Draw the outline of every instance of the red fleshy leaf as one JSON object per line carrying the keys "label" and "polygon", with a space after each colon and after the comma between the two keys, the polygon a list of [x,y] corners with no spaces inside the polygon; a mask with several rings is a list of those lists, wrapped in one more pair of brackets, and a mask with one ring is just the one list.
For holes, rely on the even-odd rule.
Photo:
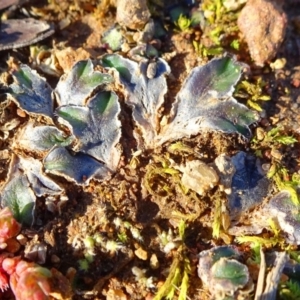
{"label": "red fleshy leaf", "polygon": [[8,276],[4,270],[0,266],[0,290],[3,292],[9,288],[8,280]]}
{"label": "red fleshy leaf", "polygon": [[50,290],[49,279],[51,277],[51,273],[48,269],[41,267],[34,263],[29,263],[25,261],[20,261],[15,269],[15,273],[11,275],[10,280],[10,284],[13,291],[17,300],[24,300],[22,299],[31,300],[45,300],[49,299]]}
{"label": "red fleshy leaf", "polygon": [[16,236],[19,232],[21,228],[21,226],[14,218],[8,207],[3,208],[5,209],[0,210],[0,243],[3,243],[10,238]]}
{"label": "red fleshy leaf", "polygon": [[2,263],[2,267],[6,272],[7,274],[12,275],[16,270],[17,266],[19,263],[21,259],[21,257],[19,256],[15,257],[8,257],[4,259]]}

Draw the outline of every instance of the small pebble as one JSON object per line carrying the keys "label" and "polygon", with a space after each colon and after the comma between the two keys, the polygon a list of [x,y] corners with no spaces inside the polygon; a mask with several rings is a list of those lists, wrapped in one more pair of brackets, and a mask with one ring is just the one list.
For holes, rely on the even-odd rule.
{"label": "small pebble", "polygon": [[25,246],[28,240],[23,234],[19,234],[16,238],[20,244],[24,246],[24,244]]}
{"label": "small pebble", "polygon": [[274,70],[279,70],[284,68],[287,62],[285,58],[278,58],[280,59],[276,59],[273,63],[270,63],[270,67]]}
{"label": "small pebble", "polygon": [[146,260],[148,259],[148,255],[147,251],[146,251],[140,247],[141,248],[139,248],[134,252],[137,257],[142,260]]}
{"label": "small pebble", "polygon": [[160,265],[160,264],[156,255],[157,254],[152,254],[150,258],[150,267],[153,269],[158,269]]}
{"label": "small pebble", "polygon": [[275,149],[271,149],[271,156],[276,159],[279,160],[283,159],[282,158],[282,154],[279,150]]}
{"label": "small pebble", "polygon": [[27,114],[25,114],[27,113],[22,110],[18,108],[17,111],[17,115],[22,118],[26,117]]}
{"label": "small pebble", "polygon": [[207,165],[203,162],[199,160],[195,160],[193,161],[188,161],[185,166],[180,166],[179,168],[181,172],[183,172],[182,178],[181,180],[183,185],[187,188],[193,190],[200,195],[204,195],[207,191],[212,189],[219,181],[219,177],[215,170],[211,167]]}

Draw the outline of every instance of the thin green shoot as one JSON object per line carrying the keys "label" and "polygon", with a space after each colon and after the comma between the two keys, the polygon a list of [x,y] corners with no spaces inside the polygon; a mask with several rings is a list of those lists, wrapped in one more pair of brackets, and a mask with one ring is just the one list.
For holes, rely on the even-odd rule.
{"label": "thin green shoot", "polygon": [[213,227],[213,232],[212,234],[214,238],[219,238],[220,234],[222,219],[222,210],[221,199],[217,199],[215,202],[214,217],[213,224],[212,229]]}
{"label": "thin green shoot", "polygon": [[236,237],[236,241],[241,244],[246,243],[250,243],[252,244],[252,248],[258,247],[262,247],[264,246],[268,248],[273,247],[277,245],[282,245],[282,247],[285,243],[285,239],[280,234],[280,230],[276,224],[273,219],[269,219],[268,222],[273,235],[272,237],[268,237],[250,236],[244,236]]}
{"label": "thin green shoot", "polygon": [[279,191],[287,190],[290,193],[292,202],[296,205],[300,205],[300,200],[297,191],[297,189],[300,185],[300,179],[298,174],[294,174],[290,176],[287,169],[279,164],[273,164],[269,171],[267,175],[268,178],[272,178],[274,181]]}
{"label": "thin green shoot", "polygon": [[252,108],[258,111],[262,111],[261,104],[257,101],[268,101],[272,99],[269,95],[263,94],[263,87],[267,84],[261,79],[263,78],[259,77],[254,84],[246,80],[241,81],[237,86],[235,94],[238,97],[247,99],[247,105]]}
{"label": "thin green shoot", "polygon": [[291,279],[279,285],[279,300],[296,300],[300,299],[300,287],[299,282]]}
{"label": "thin green shoot", "polygon": [[192,23],[192,20],[185,16],[186,15],[180,14],[179,18],[178,19],[176,23],[175,21],[175,24],[179,29],[181,32],[185,32],[188,31]]}

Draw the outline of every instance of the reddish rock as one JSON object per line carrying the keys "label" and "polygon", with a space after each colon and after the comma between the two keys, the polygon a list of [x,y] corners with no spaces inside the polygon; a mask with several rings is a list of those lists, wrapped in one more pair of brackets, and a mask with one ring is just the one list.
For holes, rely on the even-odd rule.
{"label": "reddish rock", "polygon": [[267,0],[249,0],[243,9],[238,19],[238,25],[248,45],[251,56],[257,66],[263,66],[268,61],[274,58],[284,38],[287,22],[287,18],[280,5],[281,1]]}
{"label": "reddish rock", "polygon": [[147,6],[147,1],[145,0],[118,0],[117,3],[117,10],[116,21],[121,25],[129,28],[134,30],[141,29],[142,29],[149,20],[151,15],[149,10]]}

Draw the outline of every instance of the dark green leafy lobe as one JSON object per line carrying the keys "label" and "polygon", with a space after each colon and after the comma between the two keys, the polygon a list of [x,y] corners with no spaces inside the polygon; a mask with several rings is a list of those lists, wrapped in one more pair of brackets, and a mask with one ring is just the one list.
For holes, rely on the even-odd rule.
{"label": "dark green leafy lobe", "polygon": [[88,184],[89,180],[93,177],[97,175],[98,179],[103,179],[109,175],[109,172],[105,165],[100,163],[94,159],[90,156],[82,153],[71,154],[64,148],[56,148],[49,152],[49,153],[44,160],[44,166],[46,171],[57,175],[65,177],[68,179],[76,181],[76,183],[81,184]]}
{"label": "dark green leafy lobe", "polygon": [[33,211],[35,204],[36,197],[30,187],[29,181],[25,175],[20,175],[12,178],[2,191],[1,196],[1,207],[9,207],[17,221],[23,224],[31,225],[33,221]]}
{"label": "dark green leafy lobe", "polygon": [[70,104],[79,105],[85,105],[87,98],[98,86],[106,84],[112,82],[112,77],[108,74],[104,74],[98,71],[94,71],[93,65],[91,60],[83,60],[76,63],[71,70],[67,76],[62,76],[56,87],[55,91],[60,105],[66,105]]}
{"label": "dark green leafy lobe", "polygon": [[119,55],[113,54],[115,55],[108,55],[103,58],[103,64],[108,67],[113,68],[118,71],[117,79],[124,87],[124,91],[127,104],[133,108],[132,116],[139,129],[136,135],[142,135],[143,143],[139,143],[139,147],[144,148],[151,148],[155,147],[155,142],[160,126],[160,115],[159,110],[163,104],[164,100],[164,96],[167,91],[167,85],[165,76],[171,71],[167,63],[163,60],[159,58],[153,61],[148,61],[147,59],[143,59],[138,63],[128,59],[126,59]]}
{"label": "dark green leafy lobe", "polygon": [[88,154],[99,160],[104,162],[113,170],[116,168],[120,157],[120,153],[115,147],[119,140],[121,135],[121,124],[118,118],[120,107],[116,93],[106,92],[99,92],[92,98],[89,101],[85,107],[81,106],[68,105],[59,107],[56,112],[58,116],[59,116],[68,122],[72,128],[74,134],[79,141],[75,151],[80,151]]}
{"label": "dark green leafy lobe", "polygon": [[258,121],[259,117],[257,113],[248,109],[247,107],[237,102],[232,96],[234,90],[234,86],[240,78],[242,69],[241,65],[231,59],[232,58],[226,58],[216,59],[201,67],[194,68],[186,80],[177,96],[172,108],[170,122],[161,132],[160,143],[163,143],[168,140],[179,139],[186,136],[197,135],[202,129],[221,131],[227,133],[238,133],[247,138],[251,137],[251,132],[248,126],[254,122]]}
{"label": "dark green leafy lobe", "polygon": [[222,258],[214,264],[211,271],[212,273],[213,280],[219,284],[220,286],[224,286],[224,290],[228,289],[234,291],[239,288],[243,288],[247,283],[249,279],[249,274],[247,266],[233,259]]}
{"label": "dark green leafy lobe", "polygon": [[19,70],[13,72],[14,83],[9,86],[9,95],[11,95],[14,102],[29,114],[38,114],[42,115],[53,118],[53,101],[51,96],[52,90],[48,84],[45,79],[38,75],[36,71],[32,70],[26,65],[21,65]]}

